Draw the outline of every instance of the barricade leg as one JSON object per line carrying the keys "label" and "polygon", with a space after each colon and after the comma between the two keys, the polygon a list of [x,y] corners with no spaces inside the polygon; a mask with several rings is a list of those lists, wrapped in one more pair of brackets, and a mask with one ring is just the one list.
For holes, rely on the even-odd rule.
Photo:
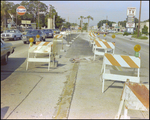
{"label": "barricade leg", "polygon": [[104,91],[104,80],[105,82],[104,78],[103,80],[102,83],[103,81],[102,86],[102,94]]}
{"label": "barricade leg", "polygon": [[115,115],[115,119],[120,119],[120,117],[123,105],[124,101],[124,99],[122,99],[120,103],[118,112],[116,116]]}
{"label": "barricade leg", "polygon": [[[128,110],[126,106],[126,105],[125,103],[124,105],[124,118],[127,119],[127,114]],[[126,103],[126,101],[124,102]]]}
{"label": "barricade leg", "polygon": [[28,62],[27,60],[26,71],[28,68]]}

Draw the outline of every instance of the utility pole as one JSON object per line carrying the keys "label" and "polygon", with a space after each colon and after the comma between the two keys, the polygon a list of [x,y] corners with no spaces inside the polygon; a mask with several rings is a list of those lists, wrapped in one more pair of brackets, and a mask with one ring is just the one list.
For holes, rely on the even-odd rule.
{"label": "utility pole", "polygon": [[16,13],[16,29],[17,27],[17,11]]}
{"label": "utility pole", "polygon": [[137,37],[139,37],[139,32],[140,24],[141,12],[141,2],[143,1],[140,1],[140,6],[139,15],[138,28],[138,32]]}
{"label": "utility pole", "polygon": [[38,30],[39,28],[39,1],[38,3]]}

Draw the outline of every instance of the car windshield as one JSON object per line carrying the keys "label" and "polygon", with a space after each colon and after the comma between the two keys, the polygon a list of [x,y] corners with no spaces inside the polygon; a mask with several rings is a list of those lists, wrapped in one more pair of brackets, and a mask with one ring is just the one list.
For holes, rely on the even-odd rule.
{"label": "car windshield", "polygon": [[5,33],[15,33],[15,30],[6,30]]}
{"label": "car windshield", "polygon": [[41,32],[37,30],[30,30],[26,33],[29,34],[41,34]]}
{"label": "car windshield", "polygon": [[47,31],[52,32],[52,30],[50,29]]}
{"label": "car windshield", "polygon": [[45,29],[41,31],[45,32],[49,32],[49,30],[47,29]]}

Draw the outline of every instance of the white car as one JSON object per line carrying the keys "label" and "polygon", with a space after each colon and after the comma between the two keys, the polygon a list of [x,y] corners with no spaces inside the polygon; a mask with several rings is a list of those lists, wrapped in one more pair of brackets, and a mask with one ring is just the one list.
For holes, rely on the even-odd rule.
{"label": "white car", "polygon": [[20,39],[22,39],[22,33],[17,29],[13,29],[11,30],[6,30],[1,34],[1,38],[2,40],[7,39],[11,40],[11,39],[15,41],[16,40],[19,38]]}

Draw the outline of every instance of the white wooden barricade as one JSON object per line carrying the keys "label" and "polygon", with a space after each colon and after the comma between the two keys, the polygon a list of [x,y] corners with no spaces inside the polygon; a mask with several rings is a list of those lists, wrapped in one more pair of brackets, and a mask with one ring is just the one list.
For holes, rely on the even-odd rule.
{"label": "white wooden barricade", "polygon": [[[29,48],[28,53],[27,62],[26,69],[27,71],[29,62],[44,62],[48,63],[48,70],[49,72],[50,65],[50,61],[51,61],[50,57],[51,53],[52,52],[51,47],[53,43],[51,42],[37,42],[35,46],[34,44],[33,46]],[[39,53],[42,54],[48,54],[49,55],[48,58],[37,58],[35,57],[36,55],[33,57],[32,57],[29,55],[34,53],[35,54]]]}
{"label": "white wooden barricade", "polygon": [[[93,49],[94,55],[94,59],[95,61],[95,57],[96,55],[103,56],[104,56],[105,53],[107,53],[108,48],[109,49],[112,49],[113,55],[115,51],[115,43],[102,41],[94,39],[96,40],[94,40]],[[96,50],[98,49],[103,49],[104,51],[105,52],[98,51]]]}
{"label": "white wooden barricade", "polygon": [[[127,116],[128,110],[128,109],[133,110],[148,111],[149,111],[149,85],[147,84],[141,84],[130,82],[129,79],[125,82],[123,90],[121,97],[121,99],[118,112],[116,116],[114,117],[117,119],[123,118],[126,119],[130,118],[130,116]],[[122,109],[124,103],[124,115],[121,116],[121,113]]]}
{"label": "white wooden barricade", "polygon": [[[139,78],[140,72],[140,65],[141,61],[140,57],[130,56],[125,55],[121,55],[113,54],[105,53],[104,56],[102,68],[101,70],[103,83],[102,86],[102,94],[104,91],[104,84],[105,80],[121,81],[125,81],[124,82],[128,79],[130,79],[131,83],[132,82],[140,83],[140,76]],[[137,69],[137,75],[135,76],[136,75],[132,76],[134,75],[129,75],[129,72],[128,74],[126,70],[127,76],[126,74],[124,75],[113,74],[106,72],[106,66],[119,66],[123,68],[131,68],[133,69],[134,67],[134,70]]]}
{"label": "white wooden barricade", "polygon": [[89,45],[90,46],[94,44],[94,38],[98,37],[94,34],[95,33],[89,32],[89,38],[90,36]]}
{"label": "white wooden barricade", "polygon": [[53,36],[55,37],[53,38],[57,38],[57,41],[61,41],[64,40],[59,38],[63,38],[63,35],[59,34],[58,34]]}

